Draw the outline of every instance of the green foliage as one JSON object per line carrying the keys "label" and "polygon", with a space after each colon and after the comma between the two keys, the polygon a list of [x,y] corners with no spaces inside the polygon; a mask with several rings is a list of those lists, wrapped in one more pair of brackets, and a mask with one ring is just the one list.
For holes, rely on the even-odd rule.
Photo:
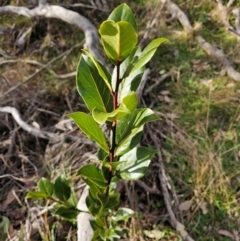
{"label": "green foliage", "polygon": [[132,51],[135,47],[137,43],[137,34],[131,24],[125,21],[116,22],[109,20],[109,21],[102,22],[104,23],[100,26],[100,30],[99,30],[104,48],[105,51],[108,56],[113,62],[115,64],[120,61],[123,61]]}
{"label": "green foliage", "polygon": [[74,121],[83,132],[91,139],[97,142],[101,148],[107,152],[108,152],[108,146],[105,137],[98,124],[94,121],[93,117],[92,117],[85,113],[81,112],[77,112],[67,115],[74,120]]}
{"label": "green foliage", "polygon": [[[86,204],[89,212],[95,219],[90,221],[94,232],[92,240],[116,240],[121,238],[124,232],[121,227],[121,222],[126,222],[134,211],[124,208],[117,209],[119,205],[120,194],[115,191],[116,182],[121,179],[128,180],[136,180],[144,176],[147,170],[151,160],[156,151],[150,148],[137,146],[139,144],[145,124],[149,122],[159,120],[158,116],[150,109],[146,108],[137,108],[138,102],[136,91],[140,83],[146,63],[150,61],[157,49],[166,39],[162,38],[158,38],[152,41],[143,51],[137,46],[138,40],[137,25],[133,14],[131,10],[126,4],[122,4],[115,9],[110,15],[108,19],[101,24],[99,31],[105,52],[109,59],[114,65],[113,73],[111,74],[101,63],[96,60],[88,50],[83,50],[77,69],[77,74],[76,83],[78,91],[90,112],[90,114],[79,112],[75,112],[68,115],[86,135],[100,146],[98,153],[100,167],[90,164],[85,165],[78,170],[76,175],[81,177],[85,183],[89,186],[89,194],[86,199]],[[38,184],[38,190],[29,192],[27,198],[44,199],[50,199],[58,203],[53,213],[73,222],[80,210],[77,210],[73,192],[68,181],[63,176],[59,176],[53,184],[47,178],[42,178]],[[102,131],[99,124],[107,124],[110,128],[110,134],[109,136]]]}

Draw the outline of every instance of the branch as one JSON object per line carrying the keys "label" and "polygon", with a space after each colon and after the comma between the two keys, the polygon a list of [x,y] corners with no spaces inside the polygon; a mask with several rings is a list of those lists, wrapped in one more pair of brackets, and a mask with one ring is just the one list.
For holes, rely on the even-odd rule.
{"label": "branch", "polygon": [[205,40],[202,36],[198,35],[197,34],[196,39],[201,47],[211,56],[218,60],[222,65],[226,71],[229,77],[236,81],[240,81],[240,73],[233,68],[230,62],[223,52],[223,51],[213,46]]}
{"label": "branch", "polygon": [[64,140],[70,139],[70,140],[74,141],[78,141],[85,144],[93,146],[94,144],[92,141],[87,139],[83,138],[76,137],[72,135],[68,135],[62,134],[61,135],[54,133],[46,131],[40,130],[28,124],[24,121],[22,119],[17,109],[13,107],[7,106],[5,107],[0,107],[0,112],[4,113],[8,113],[12,115],[14,119],[20,127],[29,133],[37,137],[45,139]]}
{"label": "branch", "polygon": [[72,25],[76,26],[84,32],[86,41],[84,47],[88,49],[94,56],[97,59],[101,62],[104,62],[98,50],[99,43],[99,39],[97,31],[93,24],[86,18],[82,16],[78,13],[71,10],[66,9],[60,6],[54,5],[41,5],[46,1],[40,1],[39,6],[32,9],[29,9],[25,7],[10,6],[10,5],[0,7],[0,14],[10,13],[14,13],[20,15],[30,18],[36,17],[55,18],[59,19]]}
{"label": "branch", "polygon": [[155,194],[160,195],[161,193],[161,191],[155,188],[151,187],[150,187],[141,180],[140,179],[135,181],[137,184],[138,185],[142,188],[147,192],[153,194]]}
{"label": "branch", "polygon": [[[226,71],[229,77],[236,81],[240,81],[240,73],[234,69],[230,62],[223,52],[223,51],[213,46],[204,39],[201,35],[197,34],[195,38],[198,42],[199,45],[212,57],[218,60]],[[194,30],[190,23],[190,22],[184,12],[174,3],[169,0],[161,0],[161,1],[165,6],[169,12],[177,18],[182,25],[185,30],[189,30],[193,31]]]}

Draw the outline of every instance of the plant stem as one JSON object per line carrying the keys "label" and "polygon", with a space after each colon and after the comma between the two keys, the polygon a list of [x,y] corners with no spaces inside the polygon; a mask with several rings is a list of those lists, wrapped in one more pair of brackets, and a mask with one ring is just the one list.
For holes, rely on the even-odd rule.
{"label": "plant stem", "polygon": [[[119,105],[118,100],[118,94],[119,86],[121,82],[120,75],[120,66],[121,62],[119,60],[116,64],[117,74],[116,79],[117,77],[116,82],[115,91],[112,92],[113,104],[113,110],[115,110],[117,109]],[[114,120],[111,127],[112,131],[112,143],[111,148],[109,153],[110,163],[114,162],[115,155],[116,141],[116,134],[117,120]],[[109,169],[110,172],[108,180],[108,185],[110,185],[112,177],[112,168]],[[107,190],[107,194],[108,196],[109,187]]]}

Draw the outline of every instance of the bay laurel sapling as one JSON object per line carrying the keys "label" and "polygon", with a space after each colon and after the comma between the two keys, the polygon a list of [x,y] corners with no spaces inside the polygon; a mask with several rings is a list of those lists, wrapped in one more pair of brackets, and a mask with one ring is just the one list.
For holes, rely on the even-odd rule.
{"label": "bay laurel sapling", "polygon": [[[138,102],[136,91],[140,83],[145,67],[161,44],[168,41],[164,38],[153,39],[142,51],[138,44],[138,36],[136,20],[130,8],[125,4],[121,4],[111,13],[107,20],[101,24],[99,31],[104,50],[109,61],[114,66],[111,74],[104,65],[96,60],[88,50],[83,49],[77,69],[76,83],[78,91],[90,113],[75,112],[68,115],[85,135],[99,145],[97,165],[92,163],[85,165],[78,170],[76,175],[81,177],[89,187],[89,194],[85,201],[89,212],[94,218],[90,221],[94,232],[92,240],[118,240],[123,234],[120,223],[127,220],[133,211],[126,208],[119,208],[119,202],[120,194],[115,191],[116,185],[119,180],[136,180],[144,176],[152,158],[156,152],[151,148],[138,146],[144,130],[144,125],[149,122],[159,120],[158,116],[150,108],[137,108]],[[75,221],[78,214],[81,210],[77,210],[77,202],[69,182],[63,176],[59,176],[54,183],[43,177],[38,183],[38,191],[32,191],[28,193],[27,198],[44,199],[50,199],[57,203],[54,214],[59,215],[71,221]],[[106,124],[110,129],[110,135],[105,134],[99,126]]]}

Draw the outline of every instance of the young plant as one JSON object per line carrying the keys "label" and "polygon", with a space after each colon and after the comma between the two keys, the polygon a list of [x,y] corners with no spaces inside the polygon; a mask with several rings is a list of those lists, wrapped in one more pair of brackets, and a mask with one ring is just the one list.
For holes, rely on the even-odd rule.
{"label": "young plant", "polygon": [[[112,240],[119,239],[122,234],[122,230],[119,225],[119,222],[127,220],[132,211],[125,208],[118,209],[120,194],[115,191],[116,184],[120,179],[127,180],[136,180],[144,176],[152,158],[155,153],[154,149],[139,146],[145,123],[160,119],[150,108],[137,108],[138,102],[136,91],[141,81],[145,66],[153,56],[160,44],[167,40],[163,38],[158,38],[154,40],[146,47],[142,50],[137,46],[138,40],[137,25],[133,14],[130,8],[125,4],[120,4],[110,15],[108,19],[101,24],[99,31],[104,49],[107,56],[114,67],[111,74],[104,65],[97,61],[89,51],[84,49],[77,68],[77,77],[76,79],[77,89],[89,110],[90,114],[82,112],[75,112],[68,115],[88,137],[93,140],[99,145],[98,156],[98,161],[99,165],[92,164],[88,164],[82,167],[78,170],[76,175],[81,177],[89,187],[89,194],[86,200],[88,210],[95,219],[90,222],[94,232],[92,240]],[[26,197],[50,199],[58,203],[58,207],[54,213],[73,221],[81,210],[77,210],[74,196],[66,179],[61,176],[56,179],[55,183],[51,183],[48,179],[43,178],[38,182],[39,191],[29,192]],[[110,131],[109,135],[99,127],[105,123]]]}

